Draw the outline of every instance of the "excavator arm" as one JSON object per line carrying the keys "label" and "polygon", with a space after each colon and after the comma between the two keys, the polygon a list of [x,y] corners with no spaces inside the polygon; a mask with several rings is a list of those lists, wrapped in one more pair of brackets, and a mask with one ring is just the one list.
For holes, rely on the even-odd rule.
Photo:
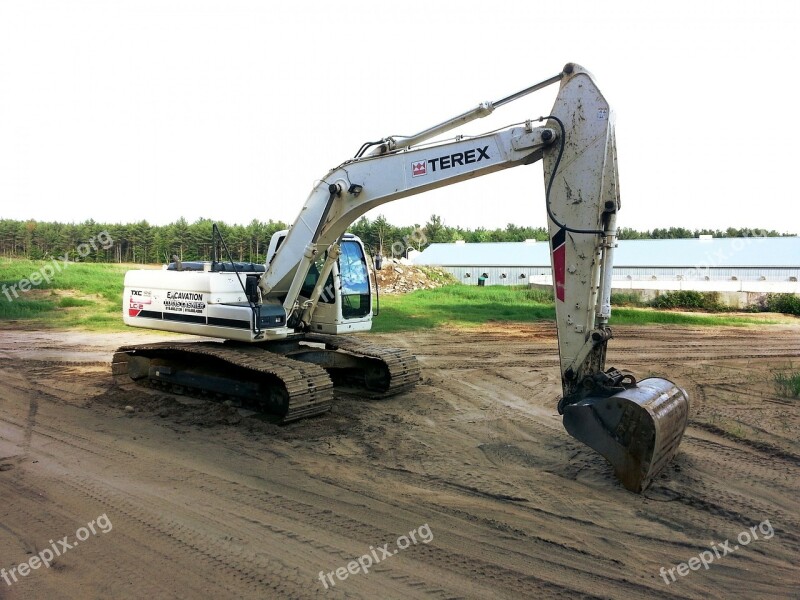
{"label": "excavator arm", "polygon": [[638,382],[630,375],[613,368],[605,369],[607,343],[613,336],[608,324],[611,313],[611,292],[614,249],[616,245],[616,217],[620,207],[618,175],[613,112],[590,74],[576,65],[567,65],[549,121],[557,125],[560,143],[557,150],[545,152],[543,158],[563,396],[558,406],[565,427],[571,435],[599,452],[611,463],[617,476],[627,489],[640,493],[676,452],[688,420],[688,396],[684,390],[667,379],[651,378]]}

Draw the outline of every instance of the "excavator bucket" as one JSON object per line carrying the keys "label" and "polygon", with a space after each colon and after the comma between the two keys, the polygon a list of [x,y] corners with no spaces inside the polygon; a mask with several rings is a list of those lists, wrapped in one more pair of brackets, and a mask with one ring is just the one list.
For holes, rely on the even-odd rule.
{"label": "excavator bucket", "polygon": [[611,464],[617,477],[626,489],[636,493],[643,491],[664,467],[676,452],[687,424],[689,403],[687,393],[670,381],[659,378],[649,378],[638,382],[635,386],[608,397],[590,397],[565,407],[563,413],[563,424],[570,435],[603,455]]}

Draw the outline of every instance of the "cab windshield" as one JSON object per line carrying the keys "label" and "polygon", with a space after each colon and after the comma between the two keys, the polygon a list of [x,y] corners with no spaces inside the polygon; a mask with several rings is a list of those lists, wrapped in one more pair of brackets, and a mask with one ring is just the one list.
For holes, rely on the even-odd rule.
{"label": "cab windshield", "polygon": [[[341,245],[341,253],[339,259],[339,270],[341,283],[342,313],[345,319],[363,317],[369,315],[371,309],[370,302],[370,286],[366,258],[359,243],[353,240],[344,240]],[[306,298],[310,297],[324,264],[325,256],[321,256],[310,268],[300,294]],[[333,276],[330,275],[321,293],[319,301],[325,303],[335,303]]]}
{"label": "cab windshield", "polygon": [[355,241],[344,241],[341,246],[341,254],[339,260],[339,269],[341,277],[342,312],[344,318],[354,318],[367,316],[370,312],[370,288],[368,271],[365,257],[360,244]]}

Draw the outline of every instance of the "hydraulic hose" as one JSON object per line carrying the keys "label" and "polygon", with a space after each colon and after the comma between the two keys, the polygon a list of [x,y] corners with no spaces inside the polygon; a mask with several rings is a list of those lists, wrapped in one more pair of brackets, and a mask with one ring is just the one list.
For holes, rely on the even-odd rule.
{"label": "hydraulic hose", "polygon": [[558,123],[560,130],[560,143],[559,150],[546,190],[546,209],[549,217],[553,223],[561,229],[568,232],[579,234],[584,234],[605,235],[605,231],[594,229],[579,229],[568,227],[567,225],[560,223],[553,213],[551,205],[551,191],[563,154],[565,146],[565,128],[563,122],[557,117],[553,115],[538,118],[540,122],[546,119],[552,119]]}

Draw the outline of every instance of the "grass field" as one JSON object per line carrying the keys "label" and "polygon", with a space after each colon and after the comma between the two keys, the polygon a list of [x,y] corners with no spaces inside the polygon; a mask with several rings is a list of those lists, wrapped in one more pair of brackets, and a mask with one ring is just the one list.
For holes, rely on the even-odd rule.
{"label": "grass field", "polygon": [[[76,263],[55,267],[54,263],[16,259],[0,259],[0,321],[23,320],[34,326],[119,331],[127,329],[122,323],[121,306],[124,274],[132,265]],[[452,285],[433,290],[422,290],[404,295],[380,296],[380,314],[374,319],[373,330],[377,332],[391,332],[440,327],[474,327],[491,321],[512,322],[527,322],[555,319],[555,309],[550,292],[519,287],[486,287]],[[611,324],[645,324],[654,323],[715,326],[722,325],[744,326],[786,322],[798,322],[796,318],[772,315],[768,317],[664,311],[615,304]],[[25,292],[19,291],[22,279],[40,283]],[[621,296],[615,299],[621,304],[631,304],[632,299]]]}
{"label": "grass field", "polygon": [[[481,325],[489,321],[507,321],[526,322],[555,319],[555,308],[551,293],[522,287],[485,287],[454,285],[431,290],[423,290],[405,295],[381,296],[380,301],[380,313],[373,323],[373,330],[379,332],[391,332],[444,326],[457,327],[469,327]],[[641,307],[614,306],[610,325],[641,325],[654,323],[669,324],[719,326],[742,326],[798,322],[796,318],[773,315],[766,319],[760,316],[745,316],[725,314],[693,313],[657,310]]]}
{"label": "grass field", "polygon": [[[125,272],[131,265],[79,263],[59,263],[16,259],[0,259],[0,320],[28,320],[32,325],[100,330],[124,330],[121,315],[122,286]],[[30,290],[20,292],[20,282],[25,280],[31,282]]]}

